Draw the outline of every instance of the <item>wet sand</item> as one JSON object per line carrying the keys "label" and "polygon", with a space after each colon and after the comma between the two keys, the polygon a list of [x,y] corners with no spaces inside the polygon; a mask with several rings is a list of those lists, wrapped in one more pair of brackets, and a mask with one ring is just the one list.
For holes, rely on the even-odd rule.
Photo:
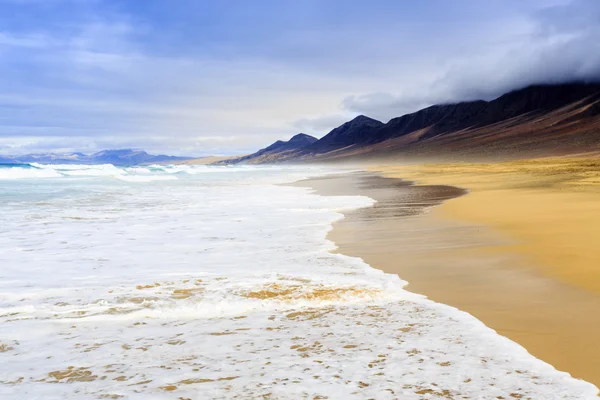
{"label": "wet sand", "polygon": [[[477,193],[488,193],[478,188],[476,177],[457,170],[445,177],[438,166],[376,167],[388,176],[404,176],[424,182],[442,184],[412,185],[407,181],[366,172],[337,175],[303,181],[297,184],[312,187],[322,195],[366,195],[379,201],[374,207],[348,212],[345,219],[336,223],[329,237],[339,246],[339,253],[360,257],[375,268],[398,275],[409,283],[408,290],[426,295],[433,300],[454,306],[475,316],[495,330],[522,345],[535,356],[575,376],[600,385],[600,348],[597,344],[600,334],[600,296],[589,279],[583,279],[584,285],[576,285],[564,276],[581,276],[572,265],[569,273],[563,276],[550,267],[544,267],[538,258],[524,250],[533,245],[524,238],[479,217],[477,213],[493,215],[510,226],[516,225],[503,215],[516,207],[503,196],[513,196],[512,191],[527,190],[526,180],[541,183],[539,177],[521,177],[512,181],[515,187],[506,193],[497,193],[498,189],[489,189],[499,196],[494,204],[477,197]],[[494,177],[484,172],[478,179],[482,186],[493,187]],[[543,216],[517,214],[513,217],[537,224]],[[473,191],[465,196],[466,191],[450,185],[451,181]],[[563,219],[573,218],[573,214],[562,212]],[[588,274],[593,274],[593,268],[580,268]],[[507,176],[496,176],[496,183],[505,180]],[[516,204],[527,204],[516,198]],[[555,176],[547,179],[557,182]]]}

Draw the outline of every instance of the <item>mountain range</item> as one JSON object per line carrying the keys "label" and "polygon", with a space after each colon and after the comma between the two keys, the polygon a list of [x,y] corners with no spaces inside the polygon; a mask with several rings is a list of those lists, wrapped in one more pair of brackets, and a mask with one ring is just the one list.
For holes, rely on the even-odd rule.
{"label": "mountain range", "polygon": [[220,164],[360,160],[373,158],[384,159],[487,160],[600,152],[600,84],[580,83],[535,85],[507,93],[491,101],[475,101],[436,105],[392,119],[386,123],[361,115],[335,128],[319,139],[303,134],[296,135],[288,142],[277,141],[271,145],[252,154],[219,162]]}
{"label": "mountain range", "polygon": [[[600,154],[600,83],[568,83],[570,84],[535,85],[507,93],[491,101],[475,101],[435,105],[392,119],[386,123],[361,115],[331,130],[320,139],[300,132],[287,141],[278,141],[249,155],[215,159],[214,164],[298,162],[360,161],[372,159],[402,161],[421,160],[448,161],[479,161],[559,155],[586,154]],[[143,150],[119,149],[102,151],[87,155],[79,152],[33,154],[14,156],[0,155],[0,163],[104,164],[125,165],[182,162],[193,158],[149,154]],[[203,163],[211,162],[203,159]]]}
{"label": "mountain range", "polygon": [[77,152],[69,153],[54,153],[32,154],[13,156],[0,156],[0,164],[27,163],[35,162],[45,164],[100,164],[129,165],[155,163],[163,163],[183,161],[191,158],[187,157],[179,157],[163,155],[152,155],[142,150],[124,149],[116,150],[105,150],[89,155]]}

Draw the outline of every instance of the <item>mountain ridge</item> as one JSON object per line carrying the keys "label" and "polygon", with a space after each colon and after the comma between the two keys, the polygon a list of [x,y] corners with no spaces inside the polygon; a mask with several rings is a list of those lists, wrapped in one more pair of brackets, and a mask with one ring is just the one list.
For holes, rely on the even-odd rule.
{"label": "mountain ridge", "polygon": [[272,162],[285,157],[290,157],[292,156],[302,149],[318,141],[318,139],[312,136],[302,133],[300,133],[295,135],[287,141],[279,140],[270,145],[251,154],[234,158],[219,161],[213,164],[219,165],[243,163],[252,164],[256,164]]}
{"label": "mountain ridge", "polygon": [[330,132],[316,142],[305,148],[306,151],[313,151],[317,153],[321,153],[363,143],[369,140],[369,135],[373,133],[376,129],[384,125],[385,123],[363,115],[359,115],[351,120],[330,131]]}
{"label": "mountain ridge", "polygon": [[[254,159],[255,163],[270,162],[302,162],[401,156],[408,159],[416,157],[482,159],[493,156],[507,158],[534,155],[573,154],[577,152],[596,150],[600,153],[600,83],[572,82],[574,83],[532,85],[508,92],[490,101],[481,100],[435,105],[391,119],[386,123],[361,115],[333,129],[319,140],[307,146],[266,159]],[[233,163],[245,161],[234,158]]]}

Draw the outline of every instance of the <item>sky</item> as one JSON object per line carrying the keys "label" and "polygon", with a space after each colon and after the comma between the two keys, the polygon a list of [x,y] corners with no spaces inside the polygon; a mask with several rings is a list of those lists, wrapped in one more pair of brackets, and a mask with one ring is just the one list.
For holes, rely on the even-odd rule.
{"label": "sky", "polygon": [[200,156],[247,153],[300,132],[321,137],[333,128],[361,113],[384,121],[433,104],[493,98],[505,92],[536,83],[553,83],[577,80],[592,81],[600,79],[600,1],[596,0],[368,0],[0,0],[0,154],[74,151],[91,152],[103,149],[135,148],[157,153]]}

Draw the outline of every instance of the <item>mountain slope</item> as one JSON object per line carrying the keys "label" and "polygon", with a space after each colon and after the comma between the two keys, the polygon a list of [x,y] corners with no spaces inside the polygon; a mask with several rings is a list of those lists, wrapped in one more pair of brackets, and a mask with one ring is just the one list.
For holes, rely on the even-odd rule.
{"label": "mountain slope", "polygon": [[360,116],[334,129],[321,139],[300,151],[279,158],[275,161],[299,162],[304,161],[360,160],[369,158],[436,159],[467,160],[502,159],[578,153],[600,151],[600,84],[571,83],[555,85],[535,85],[505,94],[491,101],[476,101],[453,104],[436,105],[391,120],[385,124],[367,117]]}
{"label": "mountain slope", "polygon": [[350,146],[354,146],[368,143],[376,131],[384,125],[383,123],[374,119],[360,115],[336,128],[331,131],[322,138],[304,149],[306,152],[311,153],[319,154],[341,149]]}
{"label": "mountain slope", "polygon": [[406,135],[419,130],[428,129],[422,139],[458,130],[479,128],[519,116],[544,114],[586,97],[600,92],[600,85],[572,84],[565,84],[561,85],[536,85],[508,93],[490,102],[478,101],[444,105],[435,105],[411,114],[390,120],[387,124],[372,137],[370,144]]}
{"label": "mountain slope", "polygon": [[299,133],[291,138],[289,141],[284,141],[278,140],[269,146],[249,155],[239,157],[221,161],[215,164],[234,164],[241,163],[254,164],[281,161],[287,159],[293,158],[300,155],[299,151],[309,146],[317,141],[318,139],[309,135]]}
{"label": "mountain slope", "polygon": [[357,158],[376,157],[412,159],[467,160],[488,160],[575,154],[600,151],[600,86],[584,85],[585,87],[559,95],[564,87],[557,90],[538,90],[534,88],[508,94],[487,104],[485,112],[463,124],[450,125],[444,120],[435,124],[428,124],[420,129],[404,132],[362,148],[352,154],[348,152],[340,156]]}

